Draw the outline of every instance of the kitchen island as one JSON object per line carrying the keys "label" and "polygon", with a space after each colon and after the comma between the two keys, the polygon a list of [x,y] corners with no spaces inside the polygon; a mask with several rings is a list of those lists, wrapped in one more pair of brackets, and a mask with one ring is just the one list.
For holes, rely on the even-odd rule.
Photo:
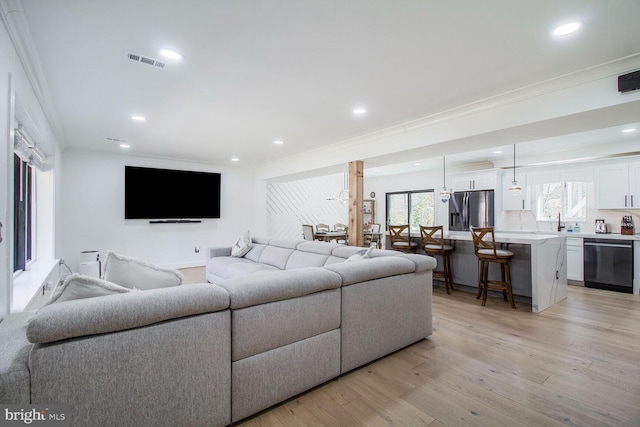
{"label": "kitchen island", "polygon": [[[517,301],[531,301],[532,312],[540,312],[560,301],[567,297],[567,279],[566,246],[565,236],[546,234],[528,234],[501,232],[495,232],[495,240],[498,246],[514,252],[514,256],[511,262],[511,269],[513,293]],[[450,232],[445,238],[455,245],[455,250],[452,255],[452,272],[454,284],[477,289],[478,277],[478,262],[474,252],[472,238],[470,232]],[[498,278],[499,268],[495,266],[490,266],[490,278]]]}

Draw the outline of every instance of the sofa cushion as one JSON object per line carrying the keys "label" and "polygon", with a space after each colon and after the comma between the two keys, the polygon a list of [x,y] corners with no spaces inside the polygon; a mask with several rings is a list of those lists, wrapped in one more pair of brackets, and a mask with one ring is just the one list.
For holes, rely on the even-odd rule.
{"label": "sofa cushion", "polygon": [[161,268],[146,262],[118,254],[112,251],[108,251],[105,263],[103,279],[120,285],[129,288],[135,288],[143,290],[176,286],[182,284],[183,276],[179,271],[172,269]]}
{"label": "sofa cushion", "polygon": [[229,257],[213,257],[207,263],[207,271],[214,271],[216,276],[225,279],[248,276],[259,271],[281,271],[277,268],[269,265],[257,263],[254,262],[245,258]]}
{"label": "sofa cushion", "polygon": [[339,274],[342,278],[342,286],[393,276],[415,272],[416,268],[415,263],[407,259],[395,256],[389,257],[364,259],[360,262],[346,262],[329,265],[322,268]]}
{"label": "sofa cushion", "polygon": [[254,242],[251,249],[245,254],[244,258],[245,258],[254,262],[259,262],[260,258],[261,255],[263,251],[267,246],[267,245],[260,243],[258,243]]}
{"label": "sofa cushion", "polygon": [[232,314],[233,321],[232,340],[232,361],[239,360],[336,329],[340,327],[340,305],[341,298],[340,289],[332,289],[296,298],[291,298],[234,310]]}
{"label": "sofa cushion", "polygon": [[114,283],[96,278],[75,273],[69,276],[60,284],[56,287],[50,298],[44,305],[73,300],[77,299],[90,298],[121,293],[127,293],[133,290]]}
{"label": "sofa cushion", "polygon": [[341,287],[341,279],[339,275],[324,268],[309,267],[300,269],[285,271],[275,271],[268,274],[253,274],[246,277],[231,279],[221,282],[217,285],[228,291],[230,298],[230,308],[235,309],[302,296],[330,289],[335,289]]}
{"label": "sofa cushion", "polygon": [[335,249],[344,246],[336,243],[332,243],[313,241],[303,241],[298,243],[296,247],[297,250],[307,252],[327,255],[331,255]]}
{"label": "sofa cushion", "polygon": [[154,289],[143,292],[133,292],[83,300],[68,301],[64,304],[52,304],[41,308],[29,320],[26,334],[30,343],[47,343],[77,337],[107,333],[136,328],[178,318],[208,313],[227,309],[229,305],[229,294],[218,286],[206,283],[201,283],[182,286]]}
{"label": "sofa cushion", "polygon": [[286,269],[286,265],[289,258],[295,250],[293,249],[270,245],[265,247],[261,254],[259,261],[260,263],[270,265],[278,268],[282,270]]}
{"label": "sofa cushion", "polygon": [[320,267],[324,266],[329,256],[330,255],[315,253],[308,252],[297,250],[292,253],[287,262],[285,269],[288,270],[301,268],[308,267]]}
{"label": "sofa cushion", "polygon": [[250,233],[251,232],[247,231],[236,241],[231,250],[231,256],[236,257],[243,257],[250,250],[252,246],[252,242],[250,237]]}

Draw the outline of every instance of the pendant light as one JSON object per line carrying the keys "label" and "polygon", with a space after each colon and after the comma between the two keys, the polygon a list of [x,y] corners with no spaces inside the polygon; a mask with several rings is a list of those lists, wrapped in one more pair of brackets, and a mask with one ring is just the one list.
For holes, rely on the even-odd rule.
{"label": "pendant light", "polygon": [[326,200],[338,200],[342,205],[347,206],[349,202],[349,192],[347,179],[347,175],[348,174],[344,173],[344,182],[343,189],[339,192],[338,196],[333,195],[326,198]]}
{"label": "pendant light", "polygon": [[443,157],[443,187],[439,194],[440,199],[442,203],[446,203],[449,201],[451,194],[450,190],[446,188],[446,160],[444,155]]}
{"label": "pendant light", "polygon": [[516,196],[520,195],[522,189],[521,188],[518,184],[517,180],[516,179],[516,144],[514,144],[514,148],[513,151],[514,155],[513,168],[513,179],[512,184],[508,189],[508,191],[511,195]]}

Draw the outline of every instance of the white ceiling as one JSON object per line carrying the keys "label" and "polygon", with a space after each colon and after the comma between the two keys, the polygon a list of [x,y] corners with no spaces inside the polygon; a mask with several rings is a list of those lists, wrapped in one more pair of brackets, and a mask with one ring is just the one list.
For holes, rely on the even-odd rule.
{"label": "white ceiling", "polygon": [[[640,53],[640,0],[528,0],[397,0],[255,0],[233,1],[207,0],[22,0],[22,5],[55,111],[49,115],[64,147],[120,153],[119,144],[107,138],[126,140],[131,146],[128,153],[227,165],[237,156],[239,165],[251,167],[324,147],[554,78]],[[608,147],[609,151],[639,151],[620,130],[622,126],[610,126],[602,130],[517,146],[519,155],[550,160],[552,151],[570,152],[576,144]],[[185,55],[182,63],[167,62],[165,70],[132,61],[124,57],[127,51],[158,59],[163,47],[170,47]],[[513,146],[504,144],[501,158],[490,150],[452,155],[450,159],[468,163],[490,161],[498,165],[512,161]],[[574,35],[558,39],[549,34],[556,25],[574,18],[583,22],[583,28]],[[361,105],[369,111],[364,117],[353,116],[352,110]],[[135,113],[148,117],[144,123],[133,122],[129,117]],[[284,146],[273,145],[275,139],[285,140]],[[640,129],[639,116],[631,123]]]}

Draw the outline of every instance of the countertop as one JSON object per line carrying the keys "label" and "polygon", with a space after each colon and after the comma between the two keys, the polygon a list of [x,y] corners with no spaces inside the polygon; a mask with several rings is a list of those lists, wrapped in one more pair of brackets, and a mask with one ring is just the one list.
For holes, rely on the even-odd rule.
{"label": "countertop", "polygon": [[[554,235],[558,236],[580,238],[599,238],[603,239],[624,240],[640,240],[640,234],[627,235],[623,235],[619,233],[606,233],[584,232],[569,232],[565,231],[559,232],[545,232],[522,232],[527,235],[534,234]],[[518,232],[507,232],[510,233],[520,233]],[[496,230],[496,234],[501,232],[497,231]]]}
{"label": "countertop", "polygon": [[[539,243],[549,239],[558,237],[575,238],[595,238],[617,240],[640,240],[640,234],[628,235],[623,235],[619,233],[611,233],[605,234],[590,232],[568,232],[564,231],[555,233],[551,232],[501,231],[495,231],[495,240],[499,243],[519,243],[526,244]],[[472,240],[470,232],[458,231],[452,231],[444,238],[452,240]]]}
{"label": "countertop", "polygon": [[[496,231],[494,234],[495,241],[498,243],[508,243],[531,244],[539,244],[551,239],[555,239],[561,237],[567,237],[563,235],[546,233],[546,234],[537,233],[503,232]],[[471,232],[451,232],[444,238],[451,240],[472,241]]]}

